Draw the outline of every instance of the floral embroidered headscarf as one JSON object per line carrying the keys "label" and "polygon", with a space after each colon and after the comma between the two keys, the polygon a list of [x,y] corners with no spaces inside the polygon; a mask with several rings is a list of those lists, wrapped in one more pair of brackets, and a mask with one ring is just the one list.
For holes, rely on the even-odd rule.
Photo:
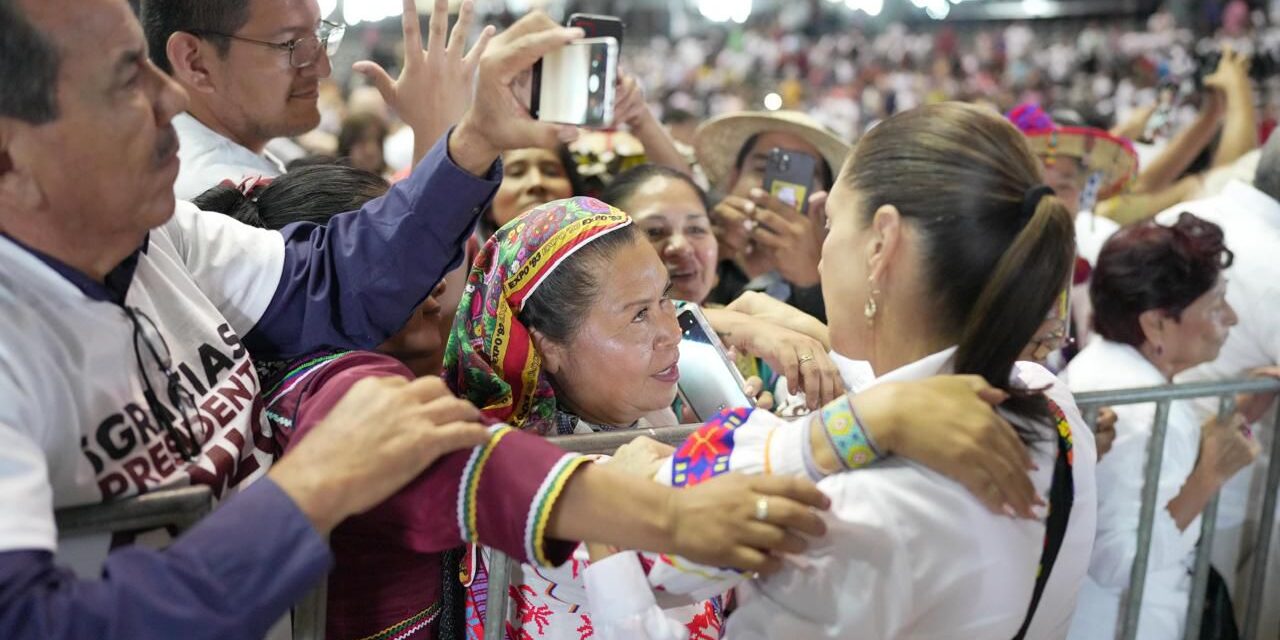
{"label": "floral embroidered headscarf", "polygon": [[525,302],[564,259],[596,239],[631,224],[629,215],[592,198],[574,198],[552,202],[525,213],[498,230],[484,245],[472,266],[446,347],[443,376],[453,392],[477,405],[486,417],[525,430],[544,434],[555,433],[555,392],[542,369],[542,358],[535,350],[530,333],[518,316]]}

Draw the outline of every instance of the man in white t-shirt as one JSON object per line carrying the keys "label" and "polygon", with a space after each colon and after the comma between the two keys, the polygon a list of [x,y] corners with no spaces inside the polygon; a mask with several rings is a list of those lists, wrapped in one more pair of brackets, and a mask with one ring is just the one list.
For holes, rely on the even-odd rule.
{"label": "man in white t-shirt", "polygon": [[[1233,265],[1225,274],[1230,283],[1226,298],[1239,317],[1239,324],[1233,328],[1217,359],[1181,374],[1176,381],[1185,382],[1241,378],[1256,370],[1280,365],[1280,234],[1280,136],[1273,136],[1262,150],[1252,185],[1239,180],[1229,181],[1217,196],[1180,204],[1156,216],[1159,223],[1170,224],[1185,211],[1222,226],[1227,247],[1235,253]],[[1243,603],[1243,587],[1255,562],[1251,540],[1243,539],[1249,531],[1256,532],[1262,523],[1257,522],[1273,433],[1274,407],[1253,425],[1264,446],[1254,466],[1238,474],[1221,491],[1213,560],[1229,586],[1239,608]],[[1280,611],[1277,578],[1280,568],[1280,545],[1274,537],[1269,565],[1271,592],[1265,595],[1260,637],[1274,637],[1280,628]],[[1202,419],[1217,414],[1216,398],[1192,403]]]}
{"label": "man in white t-shirt", "polygon": [[340,43],[342,26],[322,21],[318,4],[312,1],[244,0],[145,0],[140,8],[151,60],[186,90],[190,100],[185,112],[172,120],[179,137],[181,166],[175,188],[177,197],[188,200],[226,179],[237,183],[250,176],[275,177],[285,170],[279,160],[265,150],[273,138],[302,135],[319,125],[318,90],[320,80],[329,76],[332,71],[326,49]]}
{"label": "man in white t-shirt", "polygon": [[[378,504],[442,453],[485,441],[474,410],[448,397],[442,382],[371,381],[357,385],[310,436],[269,470],[277,451],[249,353],[268,358],[294,357],[325,347],[371,349],[396,332],[444,273],[461,260],[464,241],[501,180],[500,149],[553,144],[566,130],[531,120],[510,97],[516,71],[580,34],[538,15],[518,22],[484,60],[476,82],[479,101],[401,184],[356,212],[339,214],[325,227],[300,223],[277,232],[251,228],[174,201],[173,185],[179,166],[172,118],[187,107],[185,91],[148,61],[142,30],[124,0],[0,0],[0,195],[0,638],[257,638],[326,573],[332,561],[323,536],[342,519]],[[112,539],[58,540],[53,509],[201,483],[226,500],[212,515],[162,553],[134,547],[108,553]],[[410,46],[405,73],[391,91],[401,97],[435,90],[440,70],[418,46]],[[86,581],[55,565],[54,553],[83,572],[105,564],[101,580]]]}

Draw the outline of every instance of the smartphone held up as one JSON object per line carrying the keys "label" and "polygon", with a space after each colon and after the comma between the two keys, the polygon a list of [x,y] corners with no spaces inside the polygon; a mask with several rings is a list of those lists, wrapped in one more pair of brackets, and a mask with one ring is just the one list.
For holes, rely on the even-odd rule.
{"label": "smartphone held up", "polygon": [[543,57],[533,68],[530,107],[533,117],[542,121],[592,128],[604,128],[612,125],[618,78],[618,64],[622,26],[621,21],[609,16],[575,14],[570,18],[569,26],[583,28],[587,36]]}

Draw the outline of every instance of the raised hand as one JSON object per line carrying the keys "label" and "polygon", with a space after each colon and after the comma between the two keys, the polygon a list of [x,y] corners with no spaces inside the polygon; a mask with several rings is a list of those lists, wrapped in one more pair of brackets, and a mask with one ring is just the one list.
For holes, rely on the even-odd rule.
{"label": "raised hand", "polygon": [[415,161],[420,160],[437,140],[452,126],[459,122],[471,103],[477,66],[496,30],[491,26],[486,26],[473,48],[464,54],[467,35],[474,18],[473,0],[467,0],[462,4],[457,22],[445,43],[448,23],[448,0],[436,0],[429,22],[429,37],[424,50],[415,0],[404,0],[402,20],[405,60],[399,79],[393,80],[383,67],[371,61],[360,61],[352,68],[370,79],[386,101],[413,130],[415,137]]}
{"label": "raised hand", "polygon": [[825,191],[811,195],[809,215],[802,213],[795,207],[780,200],[761,189],[752,189],[750,198],[755,205],[753,219],[757,223],[751,232],[751,237],[757,245],[771,252],[777,257],[775,261],[778,271],[789,282],[800,287],[810,287],[820,283],[818,265],[821,258],[822,237],[812,220],[822,218],[826,197]]}
{"label": "raised hand", "polygon": [[523,17],[505,31],[495,36],[479,60],[474,101],[451,138],[449,147],[450,155],[462,168],[477,174],[483,173],[503,150],[531,147],[553,147],[559,143],[572,141],[577,135],[577,129],[571,126],[540,122],[531,117],[528,107],[528,80],[534,63],[548,53],[584,36],[583,29],[562,27],[540,12],[533,12]]}

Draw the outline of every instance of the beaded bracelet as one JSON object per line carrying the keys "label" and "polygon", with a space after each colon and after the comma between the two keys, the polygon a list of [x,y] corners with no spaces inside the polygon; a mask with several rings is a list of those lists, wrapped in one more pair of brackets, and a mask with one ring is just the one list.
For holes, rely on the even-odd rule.
{"label": "beaded bracelet", "polygon": [[855,469],[867,466],[882,457],[851,404],[849,395],[845,395],[822,408],[821,413],[821,420],[829,441],[838,458],[846,470]]}

